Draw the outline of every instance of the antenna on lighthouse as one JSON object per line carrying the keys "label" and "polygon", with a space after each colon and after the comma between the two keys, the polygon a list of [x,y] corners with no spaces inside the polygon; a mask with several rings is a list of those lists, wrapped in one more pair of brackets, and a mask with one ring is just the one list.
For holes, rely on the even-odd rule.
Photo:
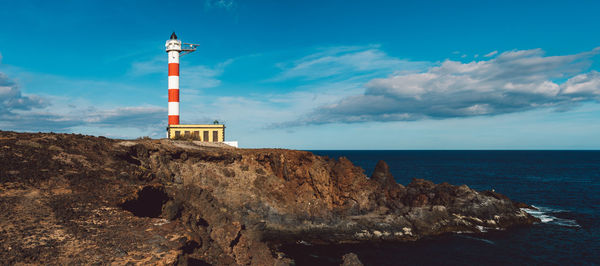
{"label": "antenna on lighthouse", "polygon": [[188,54],[192,52],[196,51],[196,49],[199,45],[200,44],[183,43],[181,51],[180,56],[182,56],[186,54]]}

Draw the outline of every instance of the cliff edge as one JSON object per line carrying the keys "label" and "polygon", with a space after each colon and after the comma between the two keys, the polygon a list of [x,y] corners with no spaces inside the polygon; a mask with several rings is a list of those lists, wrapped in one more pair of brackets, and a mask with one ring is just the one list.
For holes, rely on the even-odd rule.
{"label": "cliff edge", "polygon": [[525,204],[513,202],[504,195],[489,191],[476,191],[465,185],[436,184],[417,178],[407,185],[397,184],[384,161],[380,161],[371,177],[367,177],[363,170],[344,158],[332,159],[303,151],[275,149],[236,149],[224,145],[185,141],[143,139],[128,141],[69,134],[0,132],[0,260],[2,264],[27,263],[59,264],[128,263],[152,264],[285,265],[293,262],[283,253],[278,251],[278,246],[287,243],[348,243],[366,241],[412,241],[422,237],[452,232],[474,232],[532,224],[536,219],[520,209]]}

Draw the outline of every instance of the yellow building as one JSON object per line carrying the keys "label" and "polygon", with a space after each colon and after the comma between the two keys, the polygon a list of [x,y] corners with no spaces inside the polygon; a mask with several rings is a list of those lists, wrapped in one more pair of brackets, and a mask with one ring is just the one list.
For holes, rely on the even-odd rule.
{"label": "yellow building", "polygon": [[185,125],[182,124],[178,125],[169,125],[167,128],[167,134],[168,138],[173,139],[193,139],[208,142],[223,142],[225,139],[225,125],[219,124],[203,124]]}

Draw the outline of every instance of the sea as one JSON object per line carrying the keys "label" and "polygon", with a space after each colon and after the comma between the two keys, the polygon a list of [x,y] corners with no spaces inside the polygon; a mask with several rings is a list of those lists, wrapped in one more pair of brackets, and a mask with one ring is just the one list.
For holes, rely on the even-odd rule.
{"label": "sea", "polygon": [[515,200],[532,205],[540,210],[529,212],[542,220],[539,224],[475,234],[457,233],[425,238],[417,241],[405,243],[388,242],[335,245],[313,245],[302,243],[284,246],[282,250],[296,261],[296,265],[340,265],[342,255],[352,252],[366,265],[600,265],[600,151],[432,151],[412,151],[314,150],[313,153],[334,158],[345,157],[364,169],[369,177],[379,159],[387,162],[397,182],[406,185],[414,178],[423,178],[438,183],[447,182],[457,185],[465,184],[476,190],[494,190]]}

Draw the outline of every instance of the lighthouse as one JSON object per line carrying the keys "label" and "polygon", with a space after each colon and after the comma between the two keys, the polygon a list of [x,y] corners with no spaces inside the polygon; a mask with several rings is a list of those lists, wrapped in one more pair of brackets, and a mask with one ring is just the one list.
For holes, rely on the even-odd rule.
{"label": "lighthouse", "polygon": [[237,141],[229,142],[225,140],[225,125],[221,124],[216,121],[211,124],[180,124],[180,66],[179,64],[181,56],[196,51],[198,44],[183,43],[178,38],[174,31],[166,42],[165,46],[168,57],[168,115],[167,138],[172,139],[189,139],[207,142],[222,142],[229,145],[237,147]]}
{"label": "lighthouse", "polygon": [[182,42],[177,39],[177,35],[173,32],[170,38],[165,44],[166,50],[168,54],[168,125],[179,125],[179,61],[180,53],[182,50]]}

